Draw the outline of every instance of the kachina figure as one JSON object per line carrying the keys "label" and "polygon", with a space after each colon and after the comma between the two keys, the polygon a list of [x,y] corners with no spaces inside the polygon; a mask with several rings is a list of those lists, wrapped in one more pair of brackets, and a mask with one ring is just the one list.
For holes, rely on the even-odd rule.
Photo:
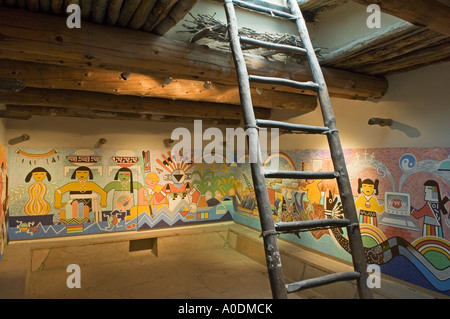
{"label": "kachina figure", "polygon": [[361,195],[355,200],[356,209],[359,209],[360,223],[372,224],[378,228],[377,217],[377,213],[379,214],[384,211],[384,204],[382,205],[379,204],[377,199],[375,196],[379,194],[379,180],[364,179],[358,178],[358,193]]}
{"label": "kachina figure", "polygon": [[442,225],[442,218],[441,213],[447,216],[448,212],[445,206],[449,199],[446,195],[443,199],[441,196],[439,185],[436,181],[432,180],[427,180],[424,184],[424,189],[425,195],[424,199],[426,202],[424,206],[418,210],[413,209],[412,216],[418,219],[423,217],[424,221],[422,233],[423,236],[435,236],[443,238]]}

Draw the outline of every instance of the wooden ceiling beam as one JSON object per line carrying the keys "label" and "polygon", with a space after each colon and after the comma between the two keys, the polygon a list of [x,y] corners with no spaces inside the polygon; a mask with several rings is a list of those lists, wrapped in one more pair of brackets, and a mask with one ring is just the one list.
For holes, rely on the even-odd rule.
{"label": "wooden ceiling beam", "polygon": [[379,30],[357,39],[342,47],[327,53],[321,53],[320,63],[324,66],[333,65],[344,62],[369,50],[372,48],[380,46],[393,40],[397,41],[406,35],[410,35],[421,30],[419,27],[415,26],[410,23],[405,21],[401,21],[386,28]]}
{"label": "wooden ceiling beam", "polygon": [[174,5],[179,1],[177,0],[158,0],[157,2],[150,13],[142,28],[146,31],[148,32],[153,30],[167,15],[171,10]]}
{"label": "wooden ceiling beam", "polygon": [[450,6],[439,0],[381,0],[352,0],[364,5],[376,4],[380,6],[382,12],[387,13],[419,26],[424,26],[431,30],[445,35],[450,36],[450,25],[449,21],[450,13]]}
{"label": "wooden ceiling beam", "polygon": [[329,53],[323,54],[320,61],[321,65],[369,74],[384,74],[382,75],[397,73],[418,68],[426,65],[440,62],[450,58],[450,37],[444,35],[423,27],[419,27],[405,21],[402,21],[391,26],[356,40],[343,47]]}
{"label": "wooden ceiling beam", "polygon": [[156,2],[156,0],[143,0],[140,4],[133,16],[128,26],[131,28],[136,29],[140,29],[144,24],[148,17]]}
{"label": "wooden ceiling beam", "polygon": [[[26,61],[78,67],[113,70],[124,72],[146,74],[166,72],[170,77],[204,81],[229,85],[238,85],[234,64],[230,53],[213,50],[196,45],[138,31],[115,28],[83,22],[81,29],[68,29],[64,18],[2,8],[0,12],[0,57]],[[324,67],[323,72],[331,96],[353,99],[380,98],[387,91],[387,80],[383,77],[376,77]],[[285,63],[277,61],[270,61],[262,57],[247,55],[246,60],[250,74],[286,78],[298,81],[311,81],[311,73],[309,67],[294,63]],[[264,86],[255,84],[254,88],[260,87],[277,91],[308,93],[285,87]]]}
{"label": "wooden ceiling beam", "polygon": [[125,0],[127,1],[123,1],[122,7],[121,7],[119,16],[117,20],[117,25],[122,27],[126,27],[132,18],[141,1],[142,0]]}
{"label": "wooden ceiling beam", "polygon": [[[14,60],[0,59],[0,77],[16,79],[26,83],[27,88],[61,89],[104,93],[122,95],[131,95],[143,97],[153,97],[180,100],[240,105],[239,92],[237,86],[227,85],[196,80],[189,80],[172,78],[170,84],[166,84],[167,75],[155,74],[151,76],[133,73],[125,75],[118,71],[76,68],[47,64],[20,61]],[[317,105],[317,100],[315,96],[268,90],[260,90],[252,89],[254,107],[292,109],[304,114],[313,111]]]}
{"label": "wooden ceiling beam", "polygon": [[[420,32],[404,38],[393,39],[392,41],[388,41],[378,46],[365,50],[356,56],[344,60],[340,62],[336,66],[343,69],[356,70],[365,65],[369,64],[389,62],[390,59],[396,58],[401,61],[406,54],[416,55],[420,50],[431,50],[437,44],[450,41],[450,37],[440,34],[422,27]],[[450,56],[450,47],[442,47],[440,54]],[[391,66],[395,67],[395,63]]]}
{"label": "wooden ceiling beam", "polygon": [[163,35],[173,27],[186,16],[187,13],[194,7],[198,0],[183,0],[177,2],[170,11],[162,20],[153,30],[153,33],[160,35]]}
{"label": "wooden ceiling beam", "polygon": [[[90,16],[91,16],[92,4],[93,0],[80,0],[80,2],[81,16],[83,20],[89,20]],[[110,1],[110,3],[108,7],[108,12],[111,5],[111,2],[115,2],[114,1]],[[46,0],[46,1],[50,2],[52,0]],[[41,8],[42,6],[42,0],[41,2]],[[48,13],[50,11],[48,11],[44,13]]]}
{"label": "wooden ceiling beam", "polygon": [[[0,92],[0,103],[4,104],[27,105],[50,107],[57,106],[78,109],[88,109],[102,111],[160,115],[175,116],[203,119],[235,119],[240,120],[242,117],[242,112],[240,106],[212,103],[200,103],[188,101],[176,101],[164,99],[150,98],[144,98],[133,96],[109,94],[68,90],[26,88],[16,93],[4,92]],[[255,108],[255,115],[261,118],[266,119],[270,117],[271,109]]]}
{"label": "wooden ceiling beam", "polygon": [[394,57],[381,61],[375,61],[372,63],[360,66],[357,69],[369,74],[390,74],[397,73],[404,70],[410,70],[415,67],[433,64],[439,62],[448,61],[450,58],[450,39],[446,39],[437,43],[431,44],[427,47]]}
{"label": "wooden ceiling beam", "polygon": [[[160,122],[191,123],[199,118],[197,118],[182,116],[158,115],[152,114],[142,114],[126,112],[103,111],[86,109],[78,109],[54,106],[52,107],[48,107],[29,105],[13,105],[7,104],[5,109],[0,110],[0,118],[27,120],[34,116],[59,117],[70,117],[96,119],[118,120],[137,121]],[[240,125],[240,120],[236,119],[203,119],[202,123],[208,125],[220,125],[236,127]]]}
{"label": "wooden ceiling beam", "polygon": [[[104,21],[108,5],[109,0],[93,0],[89,7],[91,8],[90,20],[95,23],[101,23]],[[81,8],[80,6],[80,10],[82,10]]]}

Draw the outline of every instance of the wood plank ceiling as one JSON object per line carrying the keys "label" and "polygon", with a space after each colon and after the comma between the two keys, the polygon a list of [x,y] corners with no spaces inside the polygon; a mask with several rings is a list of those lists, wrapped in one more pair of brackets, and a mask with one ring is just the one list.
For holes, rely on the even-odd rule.
{"label": "wood plank ceiling", "polygon": [[404,20],[392,26],[355,41],[333,52],[329,52],[322,57],[321,65],[345,70],[361,72],[365,74],[382,75],[396,74],[443,62],[450,61],[450,0],[380,0],[376,1],[368,0],[353,0],[366,6],[375,3],[380,6],[381,12],[390,14]]}
{"label": "wood plank ceiling", "polygon": [[[34,115],[43,116],[59,116],[156,121],[189,122],[199,117],[215,124],[239,125],[241,113],[234,67],[229,52],[217,52],[192,43],[186,43],[169,39],[162,36],[184,17],[199,0],[0,0],[0,79],[9,79],[9,83],[0,82],[0,103],[6,104],[6,109],[0,111],[0,117],[27,119]],[[449,60],[449,36],[423,26],[415,26],[405,22],[374,36],[362,39],[340,50],[324,54],[321,60],[331,96],[351,99],[379,98],[388,90],[384,75]],[[295,109],[301,114],[315,110],[317,101],[311,92],[296,92],[288,88],[261,86],[251,88],[257,115],[261,118],[269,118],[272,108]],[[309,70],[304,65],[272,61],[256,56],[247,56],[250,70],[256,73],[265,70],[263,75],[282,76],[301,81],[310,80]],[[312,21],[319,12],[344,4],[347,0],[299,0],[308,20]],[[68,29],[65,24],[67,14],[65,8],[71,3],[80,4],[83,23],[82,29]],[[13,92],[14,80],[22,81],[26,87],[19,92]],[[255,3],[261,0],[248,0]]]}

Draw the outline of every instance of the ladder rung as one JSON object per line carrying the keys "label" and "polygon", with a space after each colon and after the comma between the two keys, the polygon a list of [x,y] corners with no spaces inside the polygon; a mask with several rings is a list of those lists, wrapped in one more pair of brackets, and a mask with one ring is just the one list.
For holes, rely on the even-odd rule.
{"label": "ladder rung", "polygon": [[262,120],[258,119],[256,120],[257,126],[265,128],[277,128],[290,131],[293,132],[301,132],[313,134],[322,134],[330,132],[328,127],[312,126],[297,124],[293,124],[279,121],[267,120]]}
{"label": "ladder rung", "polygon": [[336,172],[321,172],[299,171],[271,171],[269,170],[264,172],[264,176],[267,178],[275,178],[298,179],[333,179],[338,177],[340,173]]}
{"label": "ladder rung", "polygon": [[286,286],[287,293],[291,293],[302,290],[321,286],[337,282],[343,281],[347,281],[359,279],[361,276],[359,272],[341,272],[343,273],[338,273],[327,275],[321,277],[310,279],[303,280],[301,281],[288,284]]}
{"label": "ladder rung", "polygon": [[351,224],[351,221],[348,219],[340,219],[328,218],[326,219],[322,219],[303,221],[286,222],[282,222],[275,224],[276,231],[284,232],[297,231],[308,230],[320,228],[336,228],[345,227]]}
{"label": "ladder rung", "polygon": [[240,39],[241,43],[252,45],[258,47],[259,47],[276,50],[282,52],[288,52],[300,54],[306,54],[307,50],[303,48],[295,46],[280,44],[263,41],[257,40],[250,38],[241,36]]}
{"label": "ladder rung", "polygon": [[257,83],[281,85],[300,89],[305,90],[311,90],[316,92],[318,91],[320,87],[318,84],[311,81],[305,82],[301,82],[295,81],[288,79],[272,77],[265,77],[261,76],[249,75],[249,81]]}
{"label": "ladder rung", "polygon": [[233,4],[243,8],[269,14],[273,16],[274,16],[287,19],[297,19],[297,17],[289,13],[277,10],[272,9],[254,4],[243,1],[237,0],[232,0]]}

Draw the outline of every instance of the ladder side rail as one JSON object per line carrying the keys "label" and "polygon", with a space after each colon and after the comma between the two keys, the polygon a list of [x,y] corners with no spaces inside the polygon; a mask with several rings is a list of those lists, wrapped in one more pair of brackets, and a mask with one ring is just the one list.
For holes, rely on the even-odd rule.
{"label": "ladder side rail", "polygon": [[237,72],[241,103],[243,110],[244,122],[248,138],[248,145],[250,154],[252,178],[256,195],[260,218],[261,227],[264,235],[263,238],[270,284],[273,298],[278,299],[287,299],[287,295],[283,270],[281,266],[281,261],[269,198],[265,180],[263,173],[257,125],[253,109],[247,70],[239,39],[235,10],[232,0],[224,0],[225,9],[228,22],[228,28],[233,57]]}
{"label": "ladder side rail", "polygon": [[322,112],[324,123],[331,131],[327,135],[331,156],[336,169],[341,177],[337,179],[339,191],[346,216],[354,225],[358,225],[358,227],[348,227],[349,241],[353,259],[354,269],[362,275],[357,281],[358,290],[360,298],[372,298],[372,292],[367,286],[367,280],[368,276],[367,269],[367,262],[361,237],[359,222],[353,197],[348,173],[346,167],[344,155],[337,129],[334,113],[331,106],[331,102],[322,71],[310,39],[306,24],[296,0],[287,0],[293,15],[297,16],[296,23],[303,46],[307,51],[307,57],[315,83],[319,84],[318,96]]}

